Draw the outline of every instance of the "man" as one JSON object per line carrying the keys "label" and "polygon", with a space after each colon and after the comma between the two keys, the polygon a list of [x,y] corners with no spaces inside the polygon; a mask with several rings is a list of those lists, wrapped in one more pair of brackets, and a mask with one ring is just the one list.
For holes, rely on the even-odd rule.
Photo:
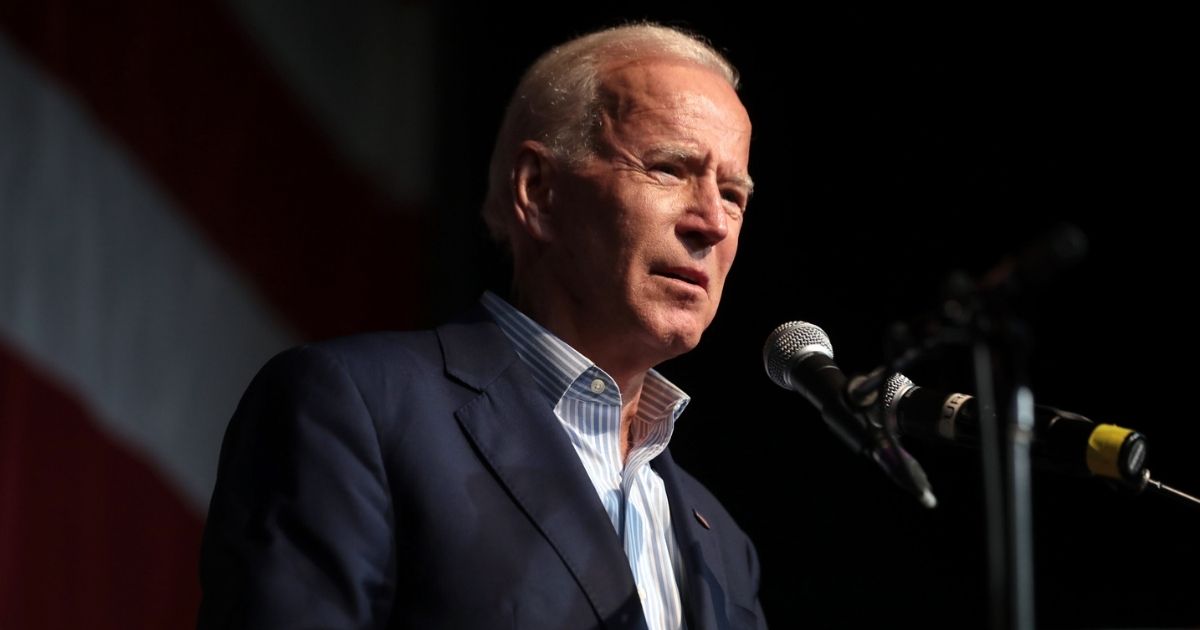
{"label": "man", "polygon": [[263,369],[243,398],[225,439],[203,550],[201,627],[358,628],[765,628],[758,600],[758,566],[754,547],[716,500],[672,461],[665,445],[688,398],[651,368],[694,347],[715,315],[752,187],[748,171],[750,121],[736,94],[736,74],[726,61],[704,44],[673,29],[641,24],[602,31],[555,48],[533,64],[516,90],[497,141],[484,215],[492,232],[510,248],[514,262],[513,304],[487,293],[473,312],[434,331],[366,335],[303,347],[279,355]]}

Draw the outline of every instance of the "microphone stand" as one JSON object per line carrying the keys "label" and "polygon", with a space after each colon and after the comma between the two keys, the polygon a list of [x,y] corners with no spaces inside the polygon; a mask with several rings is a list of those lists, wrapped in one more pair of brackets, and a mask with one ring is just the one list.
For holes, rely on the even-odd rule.
{"label": "microphone stand", "polygon": [[[1032,438],[1034,404],[1031,390],[1023,381],[1025,353],[1018,350],[999,357],[997,351],[1006,347],[986,334],[978,334],[972,348],[976,394],[980,407],[980,444],[987,530],[988,584],[992,629],[1012,628],[1023,630],[1032,629],[1034,624],[1031,479],[1030,450]],[[1012,384],[1008,389],[1004,414],[997,414],[998,404],[997,386],[1000,381],[995,369],[998,363],[1006,366]],[[997,419],[1002,417],[1010,419],[1002,431]]]}
{"label": "microphone stand", "polygon": [[[1086,249],[1086,239],[1076,227],[1062,226],[1039,239],[1015,257],[995,266],[978,284],[961,274],[951,275],[949,297],[942,305],[941,322],[919,344],[911,341],[903,324],[894,327],[895,343],[905,350],[891,353],[883,366],[851,382],[848,396],[856,403],[881,390],[891,374],[902,372],[932,352],[948,346],[970,347],[979,413],[979,432],[987,533],[988,582],[991,628],[995,630],[1031,630],[1035,624],[1031,472],[1035,414],[1034,398],[1028,380],[1031,345],[1029,330],[1009,303],[1021,292],[1045,283],[1058,272],[1081,260]],[[1120,486],[1140,492],[1148,487],[1159,495],[1198,507],[1200,499],[1151,478],[1149,470],[1144,468],[1134,478],[1116,479]],[[897,433],[893,416],[885,426],[887,435],[894,440]]]}
{"label": "microphone stand", "polygon": [[972,350],[973,370],[980,410],[980,442],[987,528],[988,586],[992,629],[1031,630],[1034,626],[1034,594],[1031,465],[1031,447],[1034,423],[1034,398],[1028,383],[1030,339],[1025,323],[1014,314],[1009,301],[1023,291],[1046,283],[1051,277],[1080,261],[1086,251],[1086,238],[1078,228],[1066,224],[1042,236],[1016,256],[1001,262],[976,283],[957,274],[950,277],[951,296],[943,305],[943,316],[950,323],[937,335],[944,340],[965,340]]}
{"label": "microphone stand", "polygon": [[[1031,454],[1034,420],[1034,403],[1031,390],[1024,382],[1028,352],[1028,342],[1021,323],[1001,311],[992,312],[975,303],[968,308],[955,307],[946,310],[958,315],[954,326],[942,328],[921,343],[888,358],[883,366],[851,381],[848,386],[848,398],[861,409],[872,407],[888,378],[914,364],[932,352],[948,346],[969,346],[972,350],[973,368],[980,411],[980,442],[987,530],[988,586],[992,630],[1030,630],[1034,627],[1032,527]],[[1005,414],[996,415],[998,382],[1012,382],[1006,397]],[[894,418],[889,417],[882,433],[895,443],[897,432]],[[1003,432],[997,422],[998,417],[1010,418]],[[1005,368],[1003,374],[996,374],[997,364]],[[901,447],[894,452],[907,455]]]}

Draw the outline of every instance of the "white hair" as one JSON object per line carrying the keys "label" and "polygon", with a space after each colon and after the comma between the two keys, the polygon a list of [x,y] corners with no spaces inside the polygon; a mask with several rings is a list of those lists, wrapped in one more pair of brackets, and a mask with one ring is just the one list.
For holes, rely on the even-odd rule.
{"label": "white hair", "polygon": [[600,86],[604,69],[614,63],[652,57],[663,57],[697,64],[717,72],[736,90],[739,84],[738,72],[722,55],[697,36],[678,29],[651,23],[640,23],[609,28],[576,38],[552,49],[540,57],[523,75],[507,107],[490,162],[488,188],[482,213],[492,238],[511,250],[513,159],[520,142],[534,139],[548,147],[554,156],[569,165],[578,164],[594,151],[594,138],[600,118]]}

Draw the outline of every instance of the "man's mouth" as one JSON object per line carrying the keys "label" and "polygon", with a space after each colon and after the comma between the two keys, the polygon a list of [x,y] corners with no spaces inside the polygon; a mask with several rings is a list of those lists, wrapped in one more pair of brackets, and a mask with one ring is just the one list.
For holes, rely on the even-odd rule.
{"label": "man's mouth", "polygon": [[707,290],[708,282],[708,276],[704,271],[697,269],[686,267],[667,267],[659,269],[654,272],[658,275],[669,278],[682,281],[698,287],[703,290]]}

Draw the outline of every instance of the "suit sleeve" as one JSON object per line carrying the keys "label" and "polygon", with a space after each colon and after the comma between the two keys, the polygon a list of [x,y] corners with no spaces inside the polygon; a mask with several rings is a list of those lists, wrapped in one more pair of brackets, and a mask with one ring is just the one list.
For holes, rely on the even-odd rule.
{"label": "suit sleeve", "polygon": [[205,529],[200,569],[203,597],[198,624],[200,629],[259,628],[384,628],[391,612],[395,580],[394,515],[374,421],[358,389],[339,359],[317,348],[304,347],[281,354],[263,368],[243,397],[224,437],[216,485]]}

